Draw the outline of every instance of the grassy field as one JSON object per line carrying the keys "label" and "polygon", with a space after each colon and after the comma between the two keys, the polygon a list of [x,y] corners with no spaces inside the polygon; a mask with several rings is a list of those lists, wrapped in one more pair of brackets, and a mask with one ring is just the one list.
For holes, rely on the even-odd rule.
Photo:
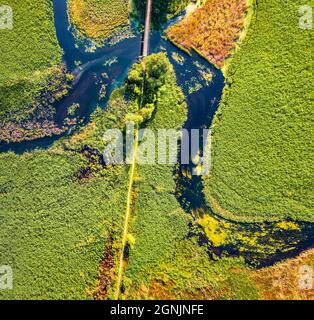
{"label": "grassy field", "polygon": [[13,30],[1,30],[0,35],[1,50],[0,61],[1,68],[0,77],[0,115],[2,119],[13,115],[14,113],[15,118],[22,118],[30,112],[35,104],[40,91],[47,87],[48,77],[60,72],[61,52],[56,38],[53,19],[53,11],[51,1],[45,0],[40,0],[35,3],[29,0],[23,1],[23,5],[19,0],[9,0],[5,3],[12,7],[14,16]]}
{"label": "grassy field", "polygon": [[[124,114],[128,109],[120,103],[120,94],[115,94],[110,102],[108,113],[99,109],[94,116],[91,124],[69,140],[61,141],[48,150],[37,151],[19,156],[12,153],[0,154],[1,173],[0,178],[0,199],[1,203],[0,216],[2,223],[0,234],[0,264],[12,265],[14,273],[14,290],[0,293],[2,298],[27,299],[91,299],[102,282],[97,282],[98,277],[104,276],[100,261],[114,264],[115,252],[122,228],[127,190],[128,169],[124,166],[104,168],[100,160],[100,154],[93,143],[100,141],[102,136],[97,135],[98,130],[123,126]],[[113,279],[107,277],[103,282],[109,282]],[[106,286],[106,295],[110,289]],[[112,261],[108,261],[109,256]]]}
{"label": "grassy field", "polygon": [[2,227],[0,231],[0,264],[12,266],[14,274],[14,289],[10,291],[0,291],[0,297],[6,299],[90,299],[94,297],[108,297],[114,276],[115,259],[122,230],[128,181],[128,166],[104,167],[101,161],[104,144],[102,138],[105,131],[110,128],[123,128],[126,115],[129,111],[129,105],[123,100],[123,90],[116,90],[112,95],[107,111],[98,109],[93,116],[92,122],[80,132],[69,139],[61,140],[49,149],[16,155],[12,153],[0,154],[0,218]]}
{"label": "grassy field", "polygon": [[298,25],[299,7],[305,3],[301,1],[286,1],[260,0],[245,40],[241,48],[235,55],[228,69],[226,84],[221,104],[213,123],[213,143],[212,150],[213,166],[210,174],[205,180],[205,190],[206,196],[213,209],[222,216],[236,220],[247,221],[291,219],[313,221],[313,159],[312,155],[313,145],[313,63],[313,51],[311,46],[314,36],[313,30],[302,30]]}
{"label": "grassy field", "polygon": [[174,43],[184,50],[189,52],[195,50],[212,63],[219,67],[223,66],[225,60],[229,57],[236,47],[236,41],[240,36],[245,24],[245,18],[248,8],[248,0],[206,0],[203,5],[178,23],[170,27],[167,31],[167,37]]}
{"label": "grassy field", "polygon": [[79,180],[77,176],[83,166],[81,155],[57,149],[46,151],[40,151],[20,156],[12,154],[1,154],[0,159],[1,174],[0,179],[0,199],[1,203],[0,216],[2,226],[0,232],[0,263],[13,267],[14,277],[14,290],[0,291],[0,297],[4,299],[85,299],[92,298],[92,292],[96,288],[100,262],[104,255],[110,237],[116,237],[119,233],[126,189],[126,172],[104,173],[105,178],[100,176],[90,180]]}
{"label": "grassy field", "polygon": [[109,0],[69,0],[69,10],[72,21],[81,33],[88,37],[98,39],[105,39],[122,26],[128,23],[129,4],[129,0],[117,0],[113,1]]}
{"label": "grassy field", "polygon": [[[199,246],[196,237],[189,238],[188,235],[191,230],[189,226],[193,218],[182,209],[175,195],[176,186],[174,178],[174,166],[156,165],[142,165],[137,167],[134,188],[134,206],[129,230],[132,241],[129,251],[124,286],[123,298],[132,299],[175,299],[179,298],[186,299],[192,298],[209,299],[256,298],[260,295],[253,283],[248,277],[246,268],[242,259],[225,258],[215,262],[209,259],[205,246]],[[164,83],[158,90],[154,115],[145,126],[157,132],[160,128],[180,129],[186,119],[187,108],[181,90],[176,84],[175,76],[172,68],[163,54],[149,57],[146,63],[146,70],[155,69],[158,64],[163,71],[159,79],[158,84],[165,76]],[[140,66],[135,68],[140,76]],[[132,72],[132,79],[139,78]]]}

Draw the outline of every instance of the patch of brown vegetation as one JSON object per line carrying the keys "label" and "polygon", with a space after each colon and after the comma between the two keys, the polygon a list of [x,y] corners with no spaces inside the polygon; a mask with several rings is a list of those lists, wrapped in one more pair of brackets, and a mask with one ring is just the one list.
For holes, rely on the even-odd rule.
{"label": "patch of brown vegetation", "polygon": [[26,121],[22,123],[13,122],[8,122],[4,124],[4,125],[0,127],[0,140],[9,143],[14,142],[30,141],[41,138],[46,137],[50,137],[56,135],[60,135],[65,132],[69,128],[65,127],[59,127],[52,121],[46,120],[41,121],[43,122],[30,121]]}
{"label": "patch of brown vegetation", "polygon": [[194,50],[196,51],[218,67],[222,67],[225,59],[229,57],[236,46],[236,41],[240,36],[241,32],[245,25],[245,17],[248,10],[247,0],[207,0],[205,4],[196,10],[181,21],[168,29],[167,34],[168,38],[184,50],[190,52]]}
{"label": "patch of brown vegetation", "polygon": [[300,286],[300,280],[302,281],[301,267],[312,268],[314,271],[314,248],[303,253],[296,258],[288,260],[271,267],[266,268],[253,272],[251,277],[262,293],[263,299],[270,300],[314,300],[314,277],[313,279],[314,273],[309,279],[308,285],[312,285],[312,289],[305,289]]}
{"label": "patch of brown vegetation", "polygon": [[84,146],[80,152],[80,154],[84,157],[85,161],[84,165],[80,168],[77,174],[77,179],[81,182],[89,181],[89,180],[93,178],[104,168],[105,164],[102,154],[96,149],[93,149],[87,146]]}
{"label": "patch of brown vegetation", "polygon": [[114,276],[114,262],[113,245],[113,241],[114,243],[113,237],[110,237],[105,250],[104,257],[100,264],[100,272],[98,280],[97,287],[93,293],[93,295],[94,299],[99,300],[107,300],[109,296],[110,292],[110,288],[112,287],[112,283]]}
{"label": "patch of brown vegetation", "polygon": [[206,287],[191,291],[187,290],[177,290],[172,282],[163,283],[162,281],[152,280],[149,287],[143,284],[141,286],[136,294],[132,296],[139,300],[151,300],[149,299],[158,300],[217,300],[221,299],[225,297],[225,293],[231,291],[227,283],[219,288]]}
{"label": "patch of brown vegetation", "polygon": [[220,297],[214,291],[209,288],[201,288],[194,292],[183,291],[178,292],[180,295],[175,294],[176,290],[173,289],[171,284],[163,284],[157,281],[154,281],[148,291],[148,295],[150,299],[165,300],[171,300],[175,299],[186,300],[215,300]]}

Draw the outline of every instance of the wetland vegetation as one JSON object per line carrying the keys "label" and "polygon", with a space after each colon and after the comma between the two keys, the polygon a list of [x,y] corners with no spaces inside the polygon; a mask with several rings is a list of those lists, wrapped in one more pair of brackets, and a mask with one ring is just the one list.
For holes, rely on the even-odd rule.
{"label": "wetland vegetation", "polygon": [[[73,27],[62,32],[72,35],[76,45],[69,50],[60,37],[60,24],[51,0],[26,1],[7,0],[17,18],[13,30],[0,30],[1,53],[0,58],[0,147],[7,147],[0,154],[0,264],[12,266],[14,273],[14,289],[9,291],[0,290],[0,299],[115,299],[119,272],[123,276],[117,297],[126,299],[314,299],[313,290],[303,291],[298,287],[299,269],[305,264],[313,267],[313,245],[313,214],[312,107],[313,53],[310,45],[314,31],[297,28],[298,10],[303,1],[253,0],[198,1],[200,7],[173,21],[165,33],[152,31],[152,55],[137,61],[122,50],[140,49],[140,36],[137,29],[132,31],[133,40],[127,39],[119,47],[103,42],[113,36],[113,40],[121,41],[119,33],[130,21],[143,22],[146,1],[134,0],[130,6],[127,0],[68,0],[68,14]],[[212,128],[212,149],[213,165],[210,174],[202,178],[190,175],[191,166],[160,165],[135,165],[121,164],[105,165],[103,154],[106,144],[103,136],[107,129],[118,129],[125,133],[125,125],[128,120],[134,121],[137,129],[148,128],[155,132],[159,129]],[[186,0],[165,0],[153,2],[153,26],[157,29],[168,27],[165,22],[181,13],[191,2]],[[64,115],[72,121],[83,110],[87,117],[70,130],[63,123],[56,125],[56,113]],[[92,38],[100,46],[91,57],[85,54]],[[40,143],[33,139],[62,133],[64,136]],[[125,215],[130,184],[131,188],[130,218],[126,220]],[[125,222],[128,228],[125,247],[122,241]],[[119,269],[119,256],[123,252],[123,269]],[[225,80],[220,71],[211,66],[207,61],[223,69]],[[90,106],[85,102],[86,96],[91,100]],[[164,38],[168,37],[178,48]],[[16,141],[22,141],[16,150]],[[89,89],[90,82],[96,85]]]}
{"label": "wetland vegetation", "polygon": [[36,4],[28,0],[24,1],[23,6],[18,0],[10,0],[6,2],[14,11],[14,26],[12,30],[1,30],[0,35],[1,50],[0,61],[1,68],[0,77],[0,140],[5,141],[21,141],[32,136],[39,137],[59,133],[61,130],[55,126],[53,119],[54,113],[52,103],[68,93],[71,77],[67,74],[62,62],[62,51],[58,44],[53,23],[53,9],[51,1],[39,0]]}
{"label": "wetland vegetation", "polygon": [[181,48],[189,52],[194,50],[221,69],[225,61],[232,53],[236,47],[236,41],[240,36],[241,32],[245,25],[245,18],[249,9],[247,0],[216,0],[214,1],[206,1],[197,9],[191,14],[178,23],[170,27],[167,32],[168,38]]}
{"label": "wetland vegetation", "polygon": [[[257,12],[253,18],[246,38],[228,68],[226,85],[220,106],[213,123],[213,145],[212,154],[213,165],[211,173],[205,180],[205,193],[209,202],[215,211],[225,217],[243,221],[292,219],[296,220],[313,221],[313,162],[312,151],[313,141],[312,137],[313,131],[313,91],[311,85],[313,78],[313,52],[309,45],[313,40],[313,32],[300,29],[296,23],[295,15],[303,1],[291,1],[287,2],[266,0],[258,1]],[[267,39],[271,32],[272,40]]]}
{"label": "wetland vegetation", "polygon": [[130,0],[114,0],[116,1],[108,0],[69,0],[69,11],[71,19],[75,27],[84,35],[90,38],[101,40],[103,40],[111,36],[113,32],[117,31],[128,24],[129,8]]}

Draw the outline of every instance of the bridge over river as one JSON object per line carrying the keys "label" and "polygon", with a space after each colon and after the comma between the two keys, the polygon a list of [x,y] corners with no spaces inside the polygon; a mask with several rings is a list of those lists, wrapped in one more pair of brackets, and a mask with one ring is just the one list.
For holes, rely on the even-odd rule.
{"label": "bridge over river", "polygon": [[143,36],[142,40],[141,57],[145,57],[149,55],[149,45],[150,39],[151,23],[152,5],[152,1],[154,0],[147,0],[146,14],[145,17],[145,27]]}

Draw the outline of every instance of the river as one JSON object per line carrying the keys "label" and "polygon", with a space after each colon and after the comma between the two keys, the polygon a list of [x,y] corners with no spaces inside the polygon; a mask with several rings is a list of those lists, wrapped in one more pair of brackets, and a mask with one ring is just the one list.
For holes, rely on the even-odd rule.
{"label": "river", "polygon": [[[76,79],[73,86],[68,95],[55,105],[56,109],[55,120],[60,125],[67,116],[69,107],[75,103],[79,104],[78,116],[82,121],[81,126],[90,121],[90,116],[98,105],[105,109],[112,90],[123,83],[131,66],[137,61],[140,54],[141,44],[141,36],[135,25],[131,29],[133,35],[114,44],[106,44],[91,51],[85,49],[92,46],[89,40],[77,40],[69,23],[66,0],[53,0],[55,28],[59,44],[63,51],[63,61],[68,71],[75,75]],[[175,18],[164,25],[161,31],[152,31],[150,42],[150,53],[165,52],[173,66],[177,77],[177,82],[185,94],[188,107],[188,118],[184,126],[187,129],[209,128],[219,104],[224,86],[224,78],[222,72],[210,64],[204,59],[195,53],[191,56],[181,51],[163,37],[163,31],[178,18]],[[183,169],[182,166],[176,174],[177,189],[181,189],[177,199],[184,209],[188,211],[202,207],[212,214],[211,209],[207,207],[203,197],[201,180],[198,176],[190,180],[181,175]],[[277,253],[261,260],[261,265],[268,265],[287,257],[295,255],[305,249],[313,246],[314,240],[313,223],[300,223],[301,229],[298,240],[298,245],[292,250]],[[63,135],[38,139],[38,140],[7,144],[0,144],[0,152],[12,151],[19,154],[39,148],[49,148],[54,142],[62,137],[73,134],[73,130],[71,129]],[[243,224],[232,223],[253,232],[263,229],[273,230],[274,224]],[[102,100],[98,97],[102,85],[101,80],[104,73],[108,74],[105,82],[107,86],[106,95]],[[231,254],[239,255],[234,248],[223,248]],[[208,81],[205,75],[212,74],[212,80]],[[287,236],[287,241],[292,240]]]}
{"label": "river", "polygon": [[[112,90],[123,83],[131,66],[137,61],[140,54],[141,44],[141,34],[136,30],[136,26],[132,27],[133,36],[123,40],[113,45],[106,44],[92,52],[86,49],[90,44],[88,40],[82,41],[77,40],[69,23],[66,0],[53,0],[54,10],[54,20],[58,42],[63,51],[63,61],[68,71],[76,75],[77,80],[67,96],[55,105],[56,111],[55,122],[60,125],[67,116],[68,108],[76,102],[80,105],[77,115],[82,121],[82,126],[90,120],[90,116],[98,105],[105,109]],[[224,85],[224,78],[221,71],[215,68],[197,54],[190,56],[177,48],[163,37],[163,32],[175,19],[162,26],[164,30],[158,31],[153,31],[150,40],[150,53],[156,53],[162,51],[166,52],[175,70],[178,82],[187,97],[188,109],[188,119],[187,128],[198,128],[210,124],[213,116],[217,109]],[[11,151],[21,153],[39,148],[49,148],[60,136],[53,137],[43,138],[32,141],[27,141],[18,143],[0,144],[0,152]],[[106,95],[100,102],[99,95],[101,85],[100,81],[104,72],[109,76],[106,80]],[[208,83],[201,74],[204,70],[213,74],[213,80]],[[178,54],[185,63],[178,63],[176,58]],[[70,134],[74,131],[70,130],[63,137]],[[194,91],[192,87],[198,86]],[[80,66],[76,67],[79,61]]]}

